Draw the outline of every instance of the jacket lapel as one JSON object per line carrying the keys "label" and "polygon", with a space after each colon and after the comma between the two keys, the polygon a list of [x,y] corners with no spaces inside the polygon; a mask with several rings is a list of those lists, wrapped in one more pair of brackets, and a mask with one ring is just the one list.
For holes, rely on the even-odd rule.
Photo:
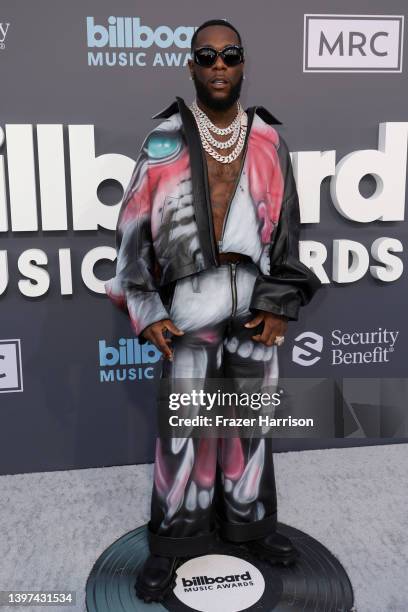
{"label": "jacket lapel", "polygon": [[161,118],[167,118],[178,111],[178,103],[176,99],[161,111],[151,117],[152,119]]}
{"label": "jacket lapel", "polygon": [[194,207],[201,249],[206,264],[216,264],[217,258],[212,219],[212,214],[209,208],[209,197],[205,171],[201,140],[194,116],[181,97],[177,97],[178,107],[183,125],[184,133],[189,151]]}

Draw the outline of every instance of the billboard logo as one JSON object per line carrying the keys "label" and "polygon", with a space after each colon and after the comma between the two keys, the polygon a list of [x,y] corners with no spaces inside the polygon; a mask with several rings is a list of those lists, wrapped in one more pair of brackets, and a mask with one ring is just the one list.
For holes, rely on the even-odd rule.
{"label": "billboard logo", "polygon": [[310,331],[299,334],[295,339],[295,343],[299,343],[294,345],[292,352],[292,360],[299,365],[304,366],[310,366],[315,364],[321,359],[321,355],[323,348],[323,337],[320,335]]}
{"label": "billboard logo", "polygon": [[[105,295],[105,281],[97,276],[99,261],[116,262],[117,250],[111,245],[96,246],[85,253],[81,261],[71,256],[71,248],[64,243],[57,246],[51,234],[52,248],[46,249],[49,232],[92,232],[96,235],[100,228],[115,231],[122,198],[108,204],[99,192],[105,182],[114,182],[124,190],[129,183],[136,161],[121,153],[96,154],[94,125],[68,125],[66,136],[63,124],[7,124],[4,130],[0,124],[0,242],[7,245],[7,231],[11,239],[20,232],[35,232],[40,242],[10,257],[6,248],[0,248],[0,297],[4,294],[8,286],[14,286],[25,297],[36,298],[47,294],[51,285],[62,295],[71,295],[80,288],[73,281],[74,269],[80,264],[78,271],[85,287],[94,293]],[[329,177],[332,204],[343,218],[361,223],[403,221],[405,216],[408,122],[384,122],[379,124],[377,148],[354,151],[337,160],[336,150],[294,152],[296,161],[301,223],[320,223],[321,209],[320,184],[324,177]],[[404,249],[403,242],[393,236],[379,234],[369,246],[357,241],[343,238],[332,240],[330,248],[334,264],[329,265],[329,254],[326,245],[316,240],[304,240],[299,243],[301,261],[315,272],[324,283],[356,283],[369,275],[383,283],[390,283],[400,278],[405,265],[399,255]],[[377,189],[370,197],[364,197],[359,190],[360,180],[369,173],[376,177]],[[55,266],[49,263],[54,256],[58,258]]]}
{"label": "billboard logo", "polygon": [[[174,29],[166,25],[160,25],[155,28],[142,24],[140,17],[124,17],[110,16],[105,24],[96,23],[94,17],[88,16],[86,20],[87,30],[88,66],[131,66],[144,67],[148,65],[154,66],[186,66],[187,60],[191,57],[190,52],[191,38],[196,28],[192,26],[179,26]],[[170,47],[177,48],[178,52],[166,52]],[[153,51],[151,55],[146,54],[148,50]]]}
{"label": "billboard logo", "polygon": [[253,607],[263,596],[265,589],[265,580],[260,570],[247,560],[225,554],[210,554],[196,558],[191,559],[181,565],[177,571],[176,587],[174,589],[174,594],[184,605],[191,609],[203,612],[208,610],[230,612],[237,612]]}
{"label": "billboard logo", "polygon": [[340,15],[304,14],[304,23],[303,72],[402,72],[403,37],[404,15]]}
{"label": "billboard logo", "polygon": [[0,340],[0,393],[11,392],[16,392],[23,391],[22,367],[21,356],[21,343],[19,339],[15,339],[11,340]]}
{"label": "billboard logo", "polygon": [[155,45],[161,48],[167,48],[173,45],[184,49],[190,47],[191,38],[195,28],[186,26],[180,26],[173,30],[169,27],[165,25],[158,26],[156,29],[141,24],[140,18],[136,17],[118,17],[110,16],[108,19],[108,25],[106,26],[95,24],[94,17],[87,17],[87,37],[88,47],[104,47],[108,46],[112,48],[148,48]]}
{"label": "billboard logo", "polygon": [[158,362],[161,357],[161,353],[155,346],[150,343],[145,343],[140,345],[137,338],[120,338],[118,342],[118,346],[107,345],[106,340],[99,340],[98,344],[99,350],[100,382],[121,382],[127,380],[154,379],[154,364]]}
{"label": "billboard logo", "polygon": [[11,23],[6,23],[0,22],[0,50],[6,49],[5,48],[5,41],[8,31],[10,24]]}

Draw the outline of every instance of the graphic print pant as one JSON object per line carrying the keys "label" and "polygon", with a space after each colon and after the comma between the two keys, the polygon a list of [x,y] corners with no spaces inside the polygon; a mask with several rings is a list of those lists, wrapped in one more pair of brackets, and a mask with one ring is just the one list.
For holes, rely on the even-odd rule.
{"label": "graphic print pant", "polygon": [[[276,529],[277,506],[272,447],[272,439],[268,437],[188,438],[157,438],[156,446],[153,489],[151,503],[151,517],[148,527],[148,540],[151,553],[164,556],[194,556],[207,553],[213,544],[217,527],[221,536],[233,542],[241,542],[263,537]],[[243,324],[256,316],[248,310],[253,288],[259,269],[251,262],[241,262],[234,264],[226,264],[177,280],[169,313],[175,325],[185,332],[183,336],[172,336],[173,361],[163,360],[162,377],[179,378],[226,378],[239,381],[241,393],[244,380],[253,392],[253,378],[261,379],[265,385],[278,378],[277,346],[268,347],[251,339],[263,327],[245,328]]]}

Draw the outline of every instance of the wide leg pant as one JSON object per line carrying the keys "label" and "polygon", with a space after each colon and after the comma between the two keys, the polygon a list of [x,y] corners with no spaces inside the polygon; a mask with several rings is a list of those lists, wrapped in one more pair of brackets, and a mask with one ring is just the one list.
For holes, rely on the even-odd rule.
{"label": "wide leg pant", "polygon": [[[153,489],[151,503],[151,519],[148,526],[149,547],[152,553],[167,556],[192,556],[206,553],[212,545],[216,527],[226,539],[238,542],[259,538],[275,530],[277,518],[276,492],[271,438],[157,438]],[[187,379],[226,378],[236,381],[239,392],[257,392],[260,378],[268,386],[275,384],[278,377],[277,346],[268,347],[251,339],[263,326],[246,329],[243,324],[255,317],[248,309],[258,269],[254,263],[240,262],[236,264],[227,264],[177,280],[170,309],[171,320],[186,333],[182,336],[173,336],[174,358],[172,362],[163,361],[162,377],[173,379]]]}

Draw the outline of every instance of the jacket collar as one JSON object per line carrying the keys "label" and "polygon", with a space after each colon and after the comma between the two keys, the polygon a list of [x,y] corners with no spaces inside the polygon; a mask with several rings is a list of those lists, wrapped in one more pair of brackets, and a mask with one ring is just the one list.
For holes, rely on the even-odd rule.
{"label": "jacket collar", "polygon": [[[186,105],[182,97],[176,96],[176,99],[161,111],[151,117],[152,119],[167,118],[176,113],[180,111],[180,106],[186,106]],[[252,111],[260,116],[266,123],[271,124],[283,124],[263,106],[252,106],[245,109],[248,114]]]}

